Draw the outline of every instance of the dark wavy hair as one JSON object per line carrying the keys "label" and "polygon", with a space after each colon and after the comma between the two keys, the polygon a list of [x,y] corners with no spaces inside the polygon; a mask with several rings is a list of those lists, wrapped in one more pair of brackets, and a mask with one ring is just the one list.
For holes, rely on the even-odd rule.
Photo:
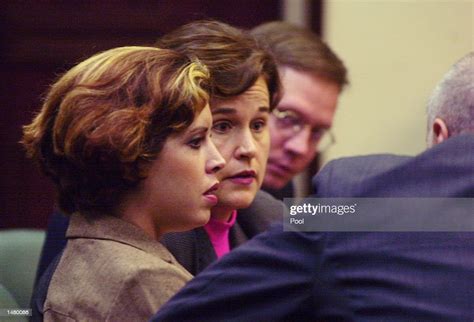
{"label": "dark wavy hair", "polygon": [[156,45],[161,48],[172,49],[190,56],[196,57],[208,67],[211,78],[211,95],[216,98],[225,99],[242,94],[253,85],[260,76],[264,76],[270,95],[270,109],[274,108],[280,100],[281,94],[281,87],[277,67],[273,58],[268,52],[258,45],[254,38],[246,31],[215,20],[202,20],[187,24],[167,34],[157,41]]}
{"label": "dark wavy hair", "polygon": [[136,186],[139,181],[146,177],[150,162],[155,159],[170,134],[184,130],[193,122],[195,116],[209,101],[209,75],[206,66],[178,52],[150,47],[119,47],[93,56],[74,67],[63,75],[50,89],[40,111],[29,125],[24,126],[23,144],[28,156],[39,162],[42,169],[57,185],[59,205],[64,212],[103,213],[112,211],[124,192]]}
{"label": "dark wavy hair", "polygon": [[349,83],[347,70],[343,62],[322,39],[312,32],[310,30],[281,21],[275,21],[262,24],[252,29],[251,34],[256,38],[260,45],[267,49],[274,57],[278,65],[290,67],[300,71],[307,72],[334,82],[342,89]]}

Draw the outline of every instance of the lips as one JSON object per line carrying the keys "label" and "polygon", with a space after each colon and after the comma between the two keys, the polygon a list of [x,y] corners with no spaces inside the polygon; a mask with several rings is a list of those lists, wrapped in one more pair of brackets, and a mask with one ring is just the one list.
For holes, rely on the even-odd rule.
{"label": "lips", "polygon": [[204,193],[204,195],[213,194],[213,192],[217,190],[219,186],[219,185],[220,184],[216,183]]}
{"label": "lips", "polygon": [[227,179],[236,184],[243,185],[249,185],[253,183],[256,179],[256,172],[253,170],[243,170],[245,171],[241,171],[236,174],[229,177]]}
{"label": "lips", "polygon": [[203,194],[206,200],[210,205],[211,206],[215,206],[218,202],[218,198],[215,193],[216,190],[218,189],[219,185],[220,184],[216,183],[214,185]]}

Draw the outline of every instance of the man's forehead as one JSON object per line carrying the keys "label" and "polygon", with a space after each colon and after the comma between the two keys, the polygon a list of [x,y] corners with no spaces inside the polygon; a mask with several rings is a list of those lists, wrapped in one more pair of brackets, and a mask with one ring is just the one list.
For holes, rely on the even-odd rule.
{"label": "man's forehead", "polygon": [[325,126],[329,127],[333,118],[337,104],[338,97],[340,93],[340,87],[334,82],[318,77],[313,74],[307,72],[299,71],[289,67],[282,68],[282,75],[283,95],[278,107],[281,110],[290,110],[296,113],[307,122],[315,126]]}

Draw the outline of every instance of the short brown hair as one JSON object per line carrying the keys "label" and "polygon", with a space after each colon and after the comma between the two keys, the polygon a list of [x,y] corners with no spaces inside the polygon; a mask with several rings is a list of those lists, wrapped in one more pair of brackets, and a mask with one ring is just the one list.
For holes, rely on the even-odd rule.
{"label": "short brown hair", "polygon": [[56,184],[59,192],[59,205],[65,213],[80,212],[112,212],[123,192],[135,186],[141,179],[145,178],[149,163],[156,157],[170,134],[181,131],[191,124],[196,113],[206,105],[209,98],[207,90],[209,74],[205,66],[177,52],[150,47],[119,47],[93,56],[74,67],[63,75],[50,89],[40,111],[29,125],[24,126],[23,144],[29,156],[38,161],[46,175],[50,176]]}
{"label": "short brown hair", "polygon": [[279,66],[287,66],[304,72],[308,72],[336,83],[342,88],[348,83],[347,74],[347,70],[342,61],[316,34],[307,29],[295,26],[285,22],[279,21],[275,21],[262,24],[251,30],[251,33],[263,47],[265,47],[274,57]]}
{"label": "short brown hair", "polygon": [[252,86],[261,75],[265,78],[270,96],[270,108],[275,107],[279,101],[281,89],[277,67],[272,56],[260,47],[252,36],[246,31],[215,20],[201,20],[184,25],[162,37],[156,44],[159,48],[167,48],[175,50],[190,56],[196,57],[208,67],[211,77],[212,96],[222,99],[240,95]]}

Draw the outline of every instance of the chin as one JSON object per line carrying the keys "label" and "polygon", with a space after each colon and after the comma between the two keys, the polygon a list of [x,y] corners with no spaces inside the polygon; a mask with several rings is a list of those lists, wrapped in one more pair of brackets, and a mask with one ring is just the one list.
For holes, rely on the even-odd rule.
{"label": "chin", "polygon": [[210,220],[210,216],[211,212],[209,208],[205,210],[201,210],[197,212],[192,221],[187,228],[182,231],[192,230],[192,229],[204,226]]}
{"label": "chin", "polygon": [[210,219],[211,214],[211,210],[209,209],[205,209],[207,210],[202,211],[196,221],[196,223],[195,227],[200,227],[205,225]]}
{"label": "chin", "polygon": [[249,207],[255,198],[256,192],[238,192],[240,193],[231,194],[226,198],[222,198],[222,202],[220,201],[221,204],[224,204],[229,207],[235,209],[241,209]]}

